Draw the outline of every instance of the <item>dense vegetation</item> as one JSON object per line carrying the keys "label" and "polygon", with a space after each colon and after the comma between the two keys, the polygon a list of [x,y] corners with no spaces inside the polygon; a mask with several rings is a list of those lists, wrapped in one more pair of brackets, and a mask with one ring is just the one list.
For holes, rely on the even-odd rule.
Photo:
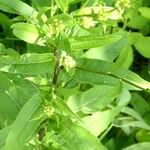
{"label": "dense vegetation", "polygon": [[150,49],[150,0],[27,0],[0,0],[0,150],[108,150],[150,150],[150,71],[149,67]]}

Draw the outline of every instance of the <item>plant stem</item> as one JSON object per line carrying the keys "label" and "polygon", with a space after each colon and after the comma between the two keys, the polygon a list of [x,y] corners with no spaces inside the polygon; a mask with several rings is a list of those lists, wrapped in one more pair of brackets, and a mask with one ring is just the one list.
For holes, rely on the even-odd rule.
{"label": "plant stem", "polygon": [[57,51],[56,50],[54,51],[55,63],[54,72],[52,82],[53,86],[55,87],[57,83],[59,72],[60,70],[59,66],[60,62],[60,57]]}

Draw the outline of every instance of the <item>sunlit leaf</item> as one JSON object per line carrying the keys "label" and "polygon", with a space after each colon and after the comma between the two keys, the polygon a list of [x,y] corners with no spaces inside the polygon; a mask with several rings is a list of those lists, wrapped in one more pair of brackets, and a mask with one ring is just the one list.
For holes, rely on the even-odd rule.
{"label": "sunlit leaf", "polygon": [[114,119],[119,113],[121,109],[121,107],[117,107],[115,108],[111,109],[113,110],[108,110],[100,112],[97,112],[91,115],[92,116],[87,116],[82,118],[83,123],[81,122],[78,124],[80,125],[88,130],[95,136],[99,136],[103,131],[107,129],[110,124],[111,124]]}
{"label": "sunlit leaf", "polygon": [[28,53],[23,55],[18,59],[17,60],[13,58],[8,56],[4,56],[0,58],[0,70],[6,72],[20,74],[36,74],[45,73],[50,71],[50,62],[51,62],[53,58],[51,53],[40,54],[32,53]]}
{"label": "sunlit leaf", "polygon": [[94,87],[88,90],[87,91],[80,94],[74,95],[69,97],[68,102],[67,102],[69,107],[75,112],[81,110],[84,112],[89,112],[101,110],[113,101],[120,93],[122,89],[121,84],[117,84],[115,87],[111,86],[103,85]]}
{"label": "sunlit leaf", "polygon": [[14,24],[10,27],[13,28],[13,32],[15,35],[16,36],[21,39],[29,43],[36,43],[40,45],[44,43],[39,43],[41,42],[37,40],[39,40],[39,32],[37,28],[34,24],[24,23],[18,23]]}

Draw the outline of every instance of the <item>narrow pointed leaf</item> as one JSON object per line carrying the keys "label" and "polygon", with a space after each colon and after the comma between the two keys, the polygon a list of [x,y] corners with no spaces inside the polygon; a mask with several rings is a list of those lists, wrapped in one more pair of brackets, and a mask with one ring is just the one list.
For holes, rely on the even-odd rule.
{"label": "narrow pointed leaf", "polygon": [[102,61],[94,59],[77,59],[78,64],[77,62],[76,70],[74,75],[74,79],[78,80],[82,82],[90,83],[99,85],[100,84],[104,84],[113,85],[117,84],[118,80],[122,80],[127,88],[136,90],[139,89],[150,89],[150,82],[147,81],[143,79],[139,76],[133,72],[126,69],[120,68],[116,70],[113,71],[112,69],[113,67],[113,63],[105,62],[107,61]]}
{"label": "narrow pointed leaf", "polygon": [[102,37],[98,37],[90,35],[91,36],[87,36],[75,37],[71,39],[70,38],[71,49],[74,50],[82,50],[92,48],[98,47],[114,42],[120,39],[122,37],[118,35],[111,35]]}
{"label": "narrow pointed leaf", "polygon": [[0,70],[5,72],[21,74],[36,74],[45,73],[50,71],[50,63],[52,59],[52,55],[50,53],[40,54],[35,54],[37,53],[29,54],[30,53],[22,55],[19,59],[16,60],[8,56],[4,56],[1,58],[0,59]]}
{"label": "narrow pointed leaf", "polygon": [[7,127],[1,129],[0,132],[0,150],[4,148],[6,140],[10,130],[11,126],[7,126]]}
{"label": "narrow pointed leaf", "polygon": [[112,86],[103,85],[92,88],[83,93],[79,94],[69,97],[68,102],[67,102],[69,107],[75,112],[81,110],[84,112],[88,112],[101,110],[113,101],[121,92],[122,88],[121,84],[117,84],[116,87]]}
{"label": "narrow pointed leaf", "polygon": [[64,148],[66,150],[92,150],[90,149],[99,150],[106,150],[104,146],[98,141],[96,137],[93,136],[90,132],[83,128],[70,122],[70,121],[65,120],[62,122],[60,122],[60,126],[61,125],[57,133],[57,134],[59,138],[54,138],[61,146],[61,148]]}
{"label": "narrow pointed leaf", "polygon": [[38,117],[40,116],[42,111],[41,112],[41,107],[43,103],[44,100],[43,95],[42,95],[39,93],[37,93],[26,103],[19,113],[15,121],[12,126],[11,130],[8,136],[6,143],[6,149],[9,150],[16,149],[14,150],[19,150],[23,149],[24,145],[28,142],[34,133],[35,131],[43,120],[45,118]]}
{"label": "narrow pointed leaf", "polygon": [[97,112],[95,113],[90,116],[85,116],[87,117],[82,118],[83,123],[80,122],[79,125],[90,131],[94,136],[99,136],[103,131],[107,129],[110,124],[111,124],[114,119],[119,113],[121,109],[121,107],[117,107],[115,108],[111,109],[113,110],[108,110],[100,112]]}

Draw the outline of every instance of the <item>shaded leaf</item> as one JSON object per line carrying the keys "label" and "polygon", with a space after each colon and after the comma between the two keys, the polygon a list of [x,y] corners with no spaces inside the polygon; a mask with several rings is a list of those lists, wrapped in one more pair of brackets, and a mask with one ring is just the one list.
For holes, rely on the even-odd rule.
{"label": "shaded leaf", "polygon": [[7,139],[6,144],[6,149],[9,150],[16,149],[14,150],[19,150],[23,149],[24,145],[31,139],[35,131],[43,120],[45,118],[41,118],[39,117],[41,113],[41,107],[43,103],[44,100],[43,95],[42,95],[39,93],[37,93],[30,99],[29,100],[24,106],[19,113],[14,123],[13,124]]}
{"label": "shaded leaf", "polygon": [[149,150],[150,146],[150,142],[142,142],[144,143],[140,143],[134,144],[128,147],[122,149],[125,150],[137,150],[135,149],[142,150]]}
{"label": "shaded leaf", "polygon": [[6,140],[10,130],[11,126],[7,126],[7,127],[1,129],[0,132],[0,150],[4,148]]}

